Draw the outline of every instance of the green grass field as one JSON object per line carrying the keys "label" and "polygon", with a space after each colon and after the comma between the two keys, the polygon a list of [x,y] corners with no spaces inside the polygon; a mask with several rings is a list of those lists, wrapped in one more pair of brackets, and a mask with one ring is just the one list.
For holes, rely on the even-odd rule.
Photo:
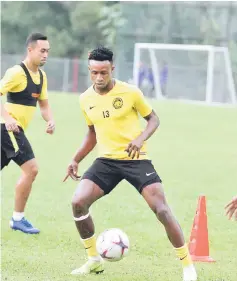
{"label": "green grass field", "polygon": [[[27,218],[42,231],[39,236],[31,236],[9,230],[9,220],[12,214],[14,198],[14,186],[20,174],[18,167],[13,163],[2,172],[2,281],[54,281],[93,280],[114,281],[118,280],[137,281],[181,281],[181,267],[174,254],[163,229],[138,193],[128,183],[123,182],[108,196],[102,199],[92,207],[92,214],[95,220],[97,233],[111,227],[119,227],[127,233],[130,239],[131,247],[129,257],[117,263],[106,263],[106,272],[100,276],[75,277],[70,275],[71,270],[81,265],[85,260],[85,255],[72,219],[71,200],[76,184],[72,181],[62,183],[68,163],[83,138],[86,127],[78,105],[77,95],[51,94],[51,102],[57,125],[55,135],[51,136],[44,133],[45,125],[38,111],[27,133],[35,152],[40,168],[26,211]],[[206,195],[207,202],[210,254],[217,262],[213,264],[196,263],[200,281],[237,281],[237,222],[229,221],[224,214],[224,206],[237,192],[237,109],[210,107],[172,102],[152,102],[161,120],[159,131],[149,140],[149,153],[158,172],[164,182],[167,198],[184,231],[187,242],[189,238],[199,195]],[[97,154],[93,152],[80,166],[80,174],[84,172]]]}

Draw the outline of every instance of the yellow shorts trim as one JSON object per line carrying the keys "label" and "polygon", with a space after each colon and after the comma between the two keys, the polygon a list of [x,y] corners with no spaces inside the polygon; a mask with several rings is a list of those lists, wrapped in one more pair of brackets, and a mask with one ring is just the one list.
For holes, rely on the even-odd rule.
{"label": "yellow shorts trim", "polygon": [[13,146],[15,151],[15,153],[19,150],[19,146],[18,145],[15,137],[13,133],[14,132],[8,132],[9,135]]}

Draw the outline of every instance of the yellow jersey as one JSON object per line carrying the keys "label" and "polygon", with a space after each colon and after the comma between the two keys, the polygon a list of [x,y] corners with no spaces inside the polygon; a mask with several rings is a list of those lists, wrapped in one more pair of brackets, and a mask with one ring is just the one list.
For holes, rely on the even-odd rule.
{"label": "yellow jersey", "polygon": [[[88,126],[94,125],[96,135],[99,154],[99,157],[111,158],[121,160],[132,160],[125,151],[129,143],[139,136],[142,131],[141,125],[139,119],[139,114],[143,117],[147,116],[152,112],[152,108],[145,99],[143,94],[136,86],[117,80],[116,81],[115,86],[106,95],[101,95],[95,92],[93,86],[92,86],[80,95],[80,105],[86,120]],[[144,142],[139,159],[147,159],[146,143]]]}
{"label": "yellow jersey", "polygon": [[[22,62],[21,65],[16,65],[8,69],[3,77],[0,82],[0,92],[3,96],[7,94],[7,101],[5,105],[6,110],[13,118],[17,120],[17,124],[25,130],[29,124],[35,112],[37,100],[43,100],[48,99],[47,90],[47,79],[46,75],[44,71],[40,70],[36,73],[34,73],[27,68]],[[4,119],[0,121],[4,124]]]}

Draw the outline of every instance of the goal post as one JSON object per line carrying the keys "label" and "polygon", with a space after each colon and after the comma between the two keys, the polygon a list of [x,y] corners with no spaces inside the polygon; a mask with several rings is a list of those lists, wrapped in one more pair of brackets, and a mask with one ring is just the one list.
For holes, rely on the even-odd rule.
{"label": "goal post", "polygon": [[202,101],[208,104],[217,103],[225,103],[236,104],[236,91],[233,76],[229,52],[228,47],[217,47],[209,45],[196,45],[174,44],[140,43],[136,43],[134,51],[133,78],[134,83],[142,89],[145,95],[159,99],[166,98]]}

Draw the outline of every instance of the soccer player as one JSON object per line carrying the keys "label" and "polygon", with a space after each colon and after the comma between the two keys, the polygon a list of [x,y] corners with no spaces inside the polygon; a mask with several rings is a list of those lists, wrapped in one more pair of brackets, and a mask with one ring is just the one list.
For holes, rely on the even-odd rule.
{"label": "soccer player", "polygon": [[163,97],[166,97],[167,95],[167,90],[166,92],[167,87],[168,73],[168,66],[166,62],[163,62],[160,72],[160,82],[161,90]]}
{"label": "soccer player", "polygon": [[47,122],[46,131],[49,134],[53,134],[55,128],[55,124],[48,100],[47,93],[47,78],[45,72],[39,68],[46,63],[50,47],[46,36],[39,33],[33,33],[28,37],[26,42],[27,50],[27,54],[25,60],[19,64],[8,69],[0,82],[0,91],[1,95],[7,94],[7,101],[5,107],[1,102],[1,171],[12,160],[21,168],[22,174],[16,186],[15,195],[15,203],[13,215],[10,221],[10,228],[30,234],[36,234],[40,232],[37,228],[33,227],[31,223],[25,219],[24,210],[32,188],[32,184],[36,177],[38,172],[38,166],[31,146],[25,134],[25,130],[28,126],[36,109],[38,101],[43,119]]}
{"label": "soccer player", "polygon": [[236,221],[237,219],[237,196],[235,197],[227,204],[225,208],[226,210],[226,214],[230,220],[233,216],[234,214]]}
{"label": "soccer player", "polygon": [[[89,71],[93,85],[80,96],[80,105],[88,125],[88,130],[83,143],[76,153],[67,169],[67,174],[64,181],[70,176],[74,180],[80,179],[77,173],[79,164],[98,144],[99,156],[88,170],[83,175],[72,199],[72,206],[75,223],[88,255],[88,260],[81,268],[73,270],[72,274],[100,273],[104,271],[103,261],[96,249],[96,240],[93,220],[89,212],[90,206],[98,199],[112,191],[119,182],[125,179],[136,188],[138,192],[142,195],[157,218],[164,226],[171,243],[174,247],[177,255],[183,265],[183,281],[193,281],[198,278],[180,227],[167,204],[160,178],[147,155],[146,142],[159,126],[159,119],[138,88],[113,78],[112,73],[114,69],[113,60],[113,51],[102,47],[94,50],[89,55]],[[148,122],[144,131],[140,130],[139,114]]]}

